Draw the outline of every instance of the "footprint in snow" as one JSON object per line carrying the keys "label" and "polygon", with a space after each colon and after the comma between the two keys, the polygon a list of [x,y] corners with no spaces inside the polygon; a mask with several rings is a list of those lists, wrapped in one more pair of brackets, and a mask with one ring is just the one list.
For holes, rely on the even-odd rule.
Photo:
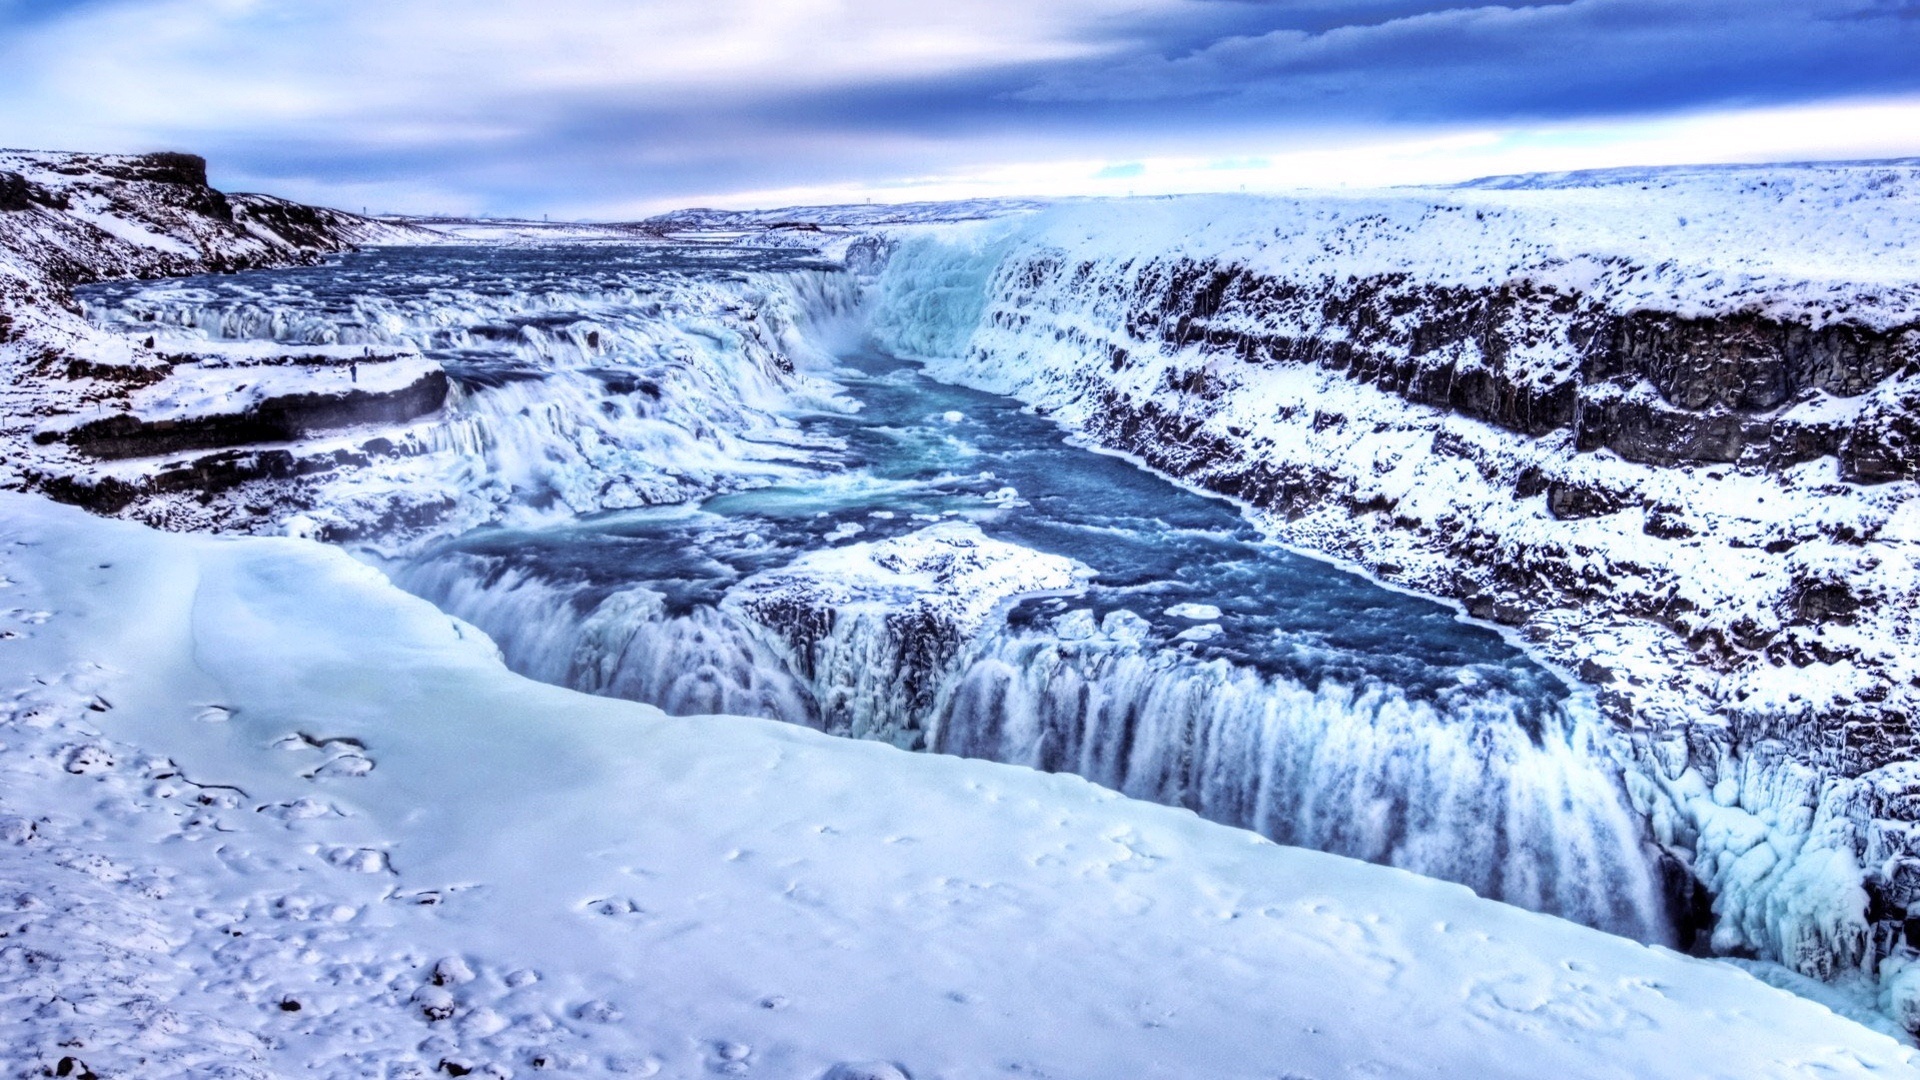
{"label": "footprint in snow", "polygon": [[574,1010],[575,1017],[581,1020],[596,1023],[611,1023],[624,1019],[624,1014],[618,1007],[607,1001],[595,999],[582,1004]]}
{"label": "footprint in snow", "polygon": [[357,778],[369,774],[374,768],[373,760],[359,753],[347,753],[333,759],[311,772],[303,775],[309,779],[328,777]]}
{"label": "footprint in snow", "polygon": [[896,1064],[882,1061],[869,1061],[867,1062],[845,1062],[834,1065],[823,1075],[822,1080],[909,1080],[908,1074]]}
{"label": "footprint in snow", "polygon": [[345,847],[327,848],[324,857],[330,865],[349,872],[370,874],[391,870],[387,855],[375,849]]}

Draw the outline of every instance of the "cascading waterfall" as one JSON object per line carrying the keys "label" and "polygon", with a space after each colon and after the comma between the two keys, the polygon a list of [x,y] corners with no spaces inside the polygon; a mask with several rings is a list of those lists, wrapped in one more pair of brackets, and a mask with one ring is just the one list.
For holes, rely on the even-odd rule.
{"label": "cascading waterfall", "polygon": [[[834,338],[860,311],[859,285],[844,272],[793,256],[752,255],[743,269],[714,267],[664,248],[623,254],[615,271],[592,252],[538,249],[455,253],[401,249],[357,255],[337,266],[233,277],[96,288],[89,294],[88,315],[98,323],[159,338],[161,349],[191,349],[194,341],[250,341],[418,350],[442,362],[453,384],[445,409],[411,433],[409,447],[440,459],[450,495],[489,508],[464,520],[521,520],[679,501],[730,486],[780,481],[808,472],[818,449],[786,415],[794,406],[831,407],[835,389],[799,369],[827,361],[815,342]],[[465,273],[448,274],[442,264],[460,259]]]}
{"label": "cascading waterfall", "polygon": [[[1212,820],[1254,830],[1274,840],[1372,861],[1464,884],[1485,895],[1639,939],[1670,944],[1674,934],[1642,824],[1623,796],[1599,717],[1577,699],[1543,704],[1480,685],[1466,668],[1457,691],[1424,701],[1383,682],[1305,684],[1156,642],[1144,619],[1122,610],[1098,621],[1085,609],[1019,628],[1001,625],[944,662],[921,651],[903,656],[901,638],[872,613],[838,613],[829,632],[798,653],[789,645],[792,628],[757,624],[727,602],[671,613],[659,592],[567,589],[466,557],[426,560],[397,570],[398,582],[494,636],[515,670],[580,690],[643,701],[680,715],[720,712],[763,716],[914,748],[1078,774],[1133,797],[1191,809]],[[916,678],[933,687],[916,695]]]}
{"label": "cascading waterfall", "polygon": [[783,667],[775,653],[749,627],[709,606],[671,615],[662,592],[642,587],[612,591],[567,591],[515,569],[497,570],[469,557],[401,564],[392,571],[398,584],[488,632],[511,669],[532,678],[585,692],[651,703],[675,715],[756,715],[818,727],[817,710],[807,687]]}
{"label": "cascading waterfall", "polygon": [[[317,270],[95,289],[91,317],[175,341],[242,339],[415,348],[442,362],[455,382],[444,414],[410,434],[422,456],[445,462],[450,490],[489,509],[464,520],[509,526],[388,564],[395,581],[490,634],[513,669],[543,681],[654,704],[676,714],[758,715],[908,747],[1077,773],[1129,795],[1179,806],[1274,838],[1461,882],[1484,894],[1650,941],[1673,938],[1643,824],[1626,805],[1600,720],[1508,645],[1323,566],[1291,563],[1244,540],[1238,515],[1113,460],[1060,445],[1058,431],[1005,400],[933,383],[885,358],[866,378],[837,363],[820,341],[849,342],[868,314],[853,276],[765,253],[679,255],[660,250],[378,252]],[[728,600],[739,581],[855,535],[885,535],[958,515],[1099,571],[1085,599],[968,629],[902,623],[886,611],[812,609],[775,617]],[[911,293],[882,298],[877,332],[907,352],[954,352],[981,314],[980,283],[999,259],[992,229],[957,267],[932,260]],[[777,492],[746,510],[705,505],[679,532],[637,519],[596,530],[594,514],[697,500],[744,487]],[[1245,601],[1213,647],[1154,617],[1172,588],[1189,601]],[[1284,665],[1259,662],[1275,629],[1338,637],[1343,603],[1387,628],[1367,640],[1305,649]],[[1318,591],[1321,613],[1290,605],[1297,594]],[[1152,611],[1126,589],[1147,589]]]}
{"label": "cascading waterfall", "polygon": [[1466,695],[1449,702],[1420,701],[1384,684],[1306,686],[1216,659],[1206,661],[1144,641],[1137,619],[1118,612],[1096,628],[1089,612],[1075,612],[1044,632],[1000,634],[969,662],[950,692],[931,744],[938,751],[1076,773],[1133,797],[1192,809],[1211,820],[1253,829],[1274,840],[1398,867],[1468,885],[1481,894],[1645,940],[1667,940],[1669,919],[1635,819],[1605,761],[1597,718],[1577,705],[1542,709],[1498,692]]}

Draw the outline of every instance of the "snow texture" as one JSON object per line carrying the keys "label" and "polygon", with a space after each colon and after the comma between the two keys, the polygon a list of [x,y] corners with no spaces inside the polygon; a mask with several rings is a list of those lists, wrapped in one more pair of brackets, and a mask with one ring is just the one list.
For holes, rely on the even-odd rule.
{"label": "snow texture", "polygon": [[1686,958],[1473,897],[1467,890],[1384,868],[1275,845],[1181,812],[1121,798],[1078,779],[831,738],[790,725],[717,718],[670,719],[646,707],[584,696],[509,675],[486,640],[338,552],[305,541],[179,537],[10,494],[0,498],[0,571],[6,579],[0,806],[0,1035],[10,1075],[183,1077],[518,1075],[965,1077],[1765,1077],[1910,1075],[1914,1051],[1724,964]]}

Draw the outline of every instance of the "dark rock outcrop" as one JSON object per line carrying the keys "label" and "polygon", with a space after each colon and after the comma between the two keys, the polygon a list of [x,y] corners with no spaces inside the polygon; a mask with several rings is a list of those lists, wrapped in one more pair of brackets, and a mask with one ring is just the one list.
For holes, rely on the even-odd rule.
{"label": "dark rock outcrop", "polygon": [[[1853,433],[1806,425],[1780,414],[1814,391],[1848,399],[1871,391],[1898,372],[1920,363],[1920,324],[1878,330],[1841,321],[1813,327],[1751,312],[1701,319],[1648,310],[1617,312],[1590,298],[1523,280],[1485,289],[1438,285],[1403,274],[1313,282],[1269,276],[1234,265],[1181,260],[1142,268],[1127,310],[1125,329],[1133,337],[1227,353],[1254,364],[1312,364],[1406,398],[1534,437],[1571,428],[1581,450],[1609,449],[1629,461],[1658,465],[1749,462],[1781,467],[1837,452],[1844,437],[1859,480],[1900,477],[1905,443],[1898,415],[1879,416]],[[1079,270],[1037,257],[1020,269],[1031,285]],[[1542,353],[1560,356],[1558,363],[1541,364]]]}
{"label": "dark rock outcrop", "polygon": [[1870,399],[1837,449],[1843,477],[1856,482],[1877,483],[1898,480],[1920,480],[1920,375],[1913,375],[1883,388]]}
{"label": "dark rock outcrop", "polygon": [[164,456],[186,451],[294,441],[325,431],[363,424],[401,423],[438,410],[448,393],[447,375],[435,368],[399,390],[384,392],[353,389],[330,393],[305,393],[272,397],[239,412],[205,414],[181,419],[147,420],[130,413],[117,414],[57,432],[37,433],[38,442],[64,441],[93,457],[109,459]]}

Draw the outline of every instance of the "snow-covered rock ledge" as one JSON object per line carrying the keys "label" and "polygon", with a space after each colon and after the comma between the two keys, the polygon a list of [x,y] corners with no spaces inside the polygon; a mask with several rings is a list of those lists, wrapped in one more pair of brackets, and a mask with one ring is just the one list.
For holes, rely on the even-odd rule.
{"label": "snow-covered rock ledge", "polygon": [[1701,942],[1722,953],[1774,957],[1820,977],[1881,974],[1889,994],[1919,935],[1920,841],[1911,765],[1920,695],[1920,503],[1914,383],[1920,376],[1920,167],[1888,164],[1550,177],[1491,189],[1135,201],[1063,207],[1020,222],[900,232],[882,242],[876,336],[899,352],[933,357],[936,373],[1025,399],[1099,444],[1256,507],[1274,534],[1511,626],[1598,689],[1643,767],[1636,794],[1660,836],[1699,876]]}
{"label": "snow-covered rock ledge", "polygon": [[[117,511],[135,500],[191,489],[192,495],[269,476],[340,466],[334,446],[298,457],[287,452],[235,451],[250,444],[294,442],[321,430],[404,421],[437,408],[448,390],[444,373],[417,355],[327,355],[325,351],[210,346],[184,354],[150,333],[121,335],[95,327],[81,317],[72,291],[78,285],[118,278],[146,278],[304,264],[364,243],[444,241],[431,231],[257,195],[226,194],[209,187],[204,159],[184,154],[117,155],[0,151],[0,461],[0,485],[34,488],[103,511]],[[101,468],[101,459],[155,458],[146,469]]]}
{"label": "snow-covered rock ledge", "polygon": [[974,646],[990,619],[1021,597],[1078,591],[1092,576],[1091,570],[1073,560],[989,538],[970,522],[943,521],[902,537],[814,551],[781,568],[750,577],[728,593],[724,607],[757,628],[809,683],[821,726],[831,733],[886,741],[902,748],[924,750],[932,744],[916,720],[936,714],[934,703],[953,668]]}
{"label": "snow-covered rock ledge", "polygon": [[1912,1049],[1732,969],[1479,899],[1462,888],[1379,867],[1271,844],[1179,811],[1119,798],[1079,779],[832,738],[791,725],[724,718],[668,719],[650,708],[567,692],[510,675],[486,640],[338,552],[305,541],[164,535],[23,495],[0,500],[0,1036],[11,1075],[425,1077],[442,1073],[679,1076],[1059,1077],[1720,1077],[1889,1076],[1920,1066]]}
{"label": "snow-covered rock ledge", "polygon": [[363,424],[400,423],[440,408],[449,384],[441,366],[415,354],[373,356],[370,349],[274,350],[278,354],[237,365],[220,352],[171,364],[152,383],[130,391],[123,400],[51,417],[34,431],[37,444],[62,442],[98,459],[149,457],[264,442],[291,442],[322,431]]}

